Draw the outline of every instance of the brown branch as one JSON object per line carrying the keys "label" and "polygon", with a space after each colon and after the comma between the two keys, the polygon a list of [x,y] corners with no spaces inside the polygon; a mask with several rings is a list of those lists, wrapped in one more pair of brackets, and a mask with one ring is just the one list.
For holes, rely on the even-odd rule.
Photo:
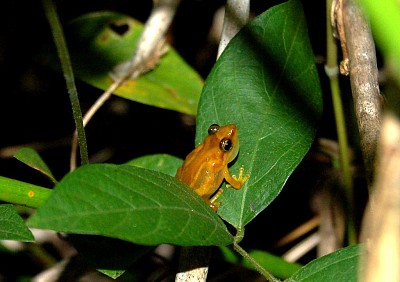
{"label": "brown branch", "polygon": [[335,15],[343,16],[341,19],[336,19],[336,23],[342,23],[342,26],[338,25],[338,29],[343,28],[344,32],[338,31],[342,46],[346,49],[342,54],[347,54],[349,58],[344,58],[344,62],[348,65],[352,92],[356,116],[359,129],[361,151],[362,151],[367,177],[368,186],[371,187],[374,169],[375,154],[381,126],[381,99],[378,82],[378,74],[376,58],[375,47],[370,28],[360,7],[356,4],[354,0],[337,0],[339,6],[335,8],[341,11]]}

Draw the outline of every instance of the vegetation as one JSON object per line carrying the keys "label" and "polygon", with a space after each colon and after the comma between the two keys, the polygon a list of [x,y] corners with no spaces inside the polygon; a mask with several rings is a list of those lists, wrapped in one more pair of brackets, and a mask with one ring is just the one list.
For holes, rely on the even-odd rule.
{"label": "vegetation", "polygon": [[[341,91],[351,93],[349,79],[336,73],[326,76],[321,65],[316,63],[316,55],[323,52],[327,69],[334,69],[338,63],[336,45],[331,32],[316,28],[324,24],[308,18],[309,7],[298,0],[292,0],[264,8],[231,41],[210,70],[204,72],[190,55],[184,59],[180,56],[178,31],[167,49],[157,55],[137,79],[125,77],[93,112],[88,111],[96,95],[102,97],[119,77],[114,67],[129,60],[139,41],[144,26],[135,18],[116,11],[81,13],[68,22],[60,21],[53,1],[43,0],[43,9],[51,28],[55,45],[49,39],[35,45],[29,65],[43,72],[41,78],[51,89],[35,89],[35,93],[62,91],[66,82],[68,94],[51,93],[58,98],[56,106],[47,98],[44,115],[43,131],[55,131],[46,134],[8,138],[18,124],[2,115],[2,122],[11,124],[3,129],[0,178],[0,239],[20,242],[25,251],[14,251],[6,241],[2,241],[1,258],[9,261],[0,268],[0,278],[22,281],[41,275],[48,269],[65,268],[57,273],[69,282],[89,273],[99,278],[122,281],[173,281],[178,268],[180,251],[194,246],[212,252],[208,276],[209,281],[282,281],[361,281],[368,256],[364,257],[361,233],[369,230],[363,214],[371,193],[379,190],[380,174],[370,170],[363,144],[363,132],[352,124],[361,123],[357,110],[353,110],[351,95],[341,95]],[[202,142],[211,124],[231,124],[239,126],[240,153],[229,169],[233,175],[242,166],[250,177],[241,190],[230,189],[224,182],[220,208],[215,212],[191,189],[174,177],[190,149]],[[398,89],[398,75],[394,66],[387,88],[393,93]],[[310,243],[307,252],[292,260],[293,251],[306,242]],[[23,116],[29,126],[28,114],[37,109],[26,110],[17,106],[14,115]],[[51,115],[59,112],[67,119],[70,106],[74,123]],[[82,116],[81,109],[94,115],[93,120]],[[387,58],[390,47],[383,47],[383,59]],[[39,238],[40,230],[45,230],[45,244]],[[54,126],[44,127],[53,119],[58,120]],[[77,140],[80,158],[73,148]],[[391,51],[389,59],[396,60],[396,53]],[[32,267],[22,267],[27,260]],[[68,162],[71,147],[73,157]],[[12,150],[13,159],[7,158]],[[398,232],[394,226],[394,239]]]}

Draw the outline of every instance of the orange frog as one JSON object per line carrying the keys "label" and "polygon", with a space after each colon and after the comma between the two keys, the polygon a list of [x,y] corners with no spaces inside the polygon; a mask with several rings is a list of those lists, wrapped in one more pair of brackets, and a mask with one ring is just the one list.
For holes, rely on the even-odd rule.
{"label": "orange frog", "polygon": [[222,193],[222,188],[217,192],[224,179],[235,189],[240,189],[244,183],[248,180],[249,175],[243,176],[244,169],[240,167],[239,176],[231,175],[228,170],[228,163],[235,159],[239,150],[239,143],[237,129],[236,125],[232,124],[221,126],[214,124],[208,128],[208,134],[202,143],[193,150],[186,158],[184,162],[177,172],[176,178],[188,185],[199,195],[216,211],[220,203],[215,202]]}

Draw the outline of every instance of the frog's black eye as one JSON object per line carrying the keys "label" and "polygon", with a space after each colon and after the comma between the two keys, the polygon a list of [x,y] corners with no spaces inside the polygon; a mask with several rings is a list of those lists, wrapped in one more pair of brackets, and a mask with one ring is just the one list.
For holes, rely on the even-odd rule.
{"label": "frog's black eye", "polygon": [[219,131],[219,125],[217,124],[213,124],[209,127],[208,132],[209,136],[210,135],[214,134]]}
{"label": "frog's black eye", "polygon": [[225,138],[220,141],[220,149],[225,152],[227,152],[232,149],[233,145],[231,140],[227,138]]}

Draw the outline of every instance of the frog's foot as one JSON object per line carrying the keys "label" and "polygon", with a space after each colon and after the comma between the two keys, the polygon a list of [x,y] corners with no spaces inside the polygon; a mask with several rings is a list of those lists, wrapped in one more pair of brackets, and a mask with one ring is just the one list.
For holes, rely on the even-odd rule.
{"label": "frog's foot", "polygon": [[223,191],[223,190],[221,187],[211,198],[209,201],[209,206],[215,211],[217,211],[218,207],[222,204],[219,202],[217,202],[217,199],[222,195]]}
{"label": "frog's foot", "polygon": [[213,203],[209,202],[209,206],[212,210],[213,208],[213,211],[217,212],[218,209],[221,204],[220,202],[215,202]]}
{"label": "frog's foot", "polygon": [[238,188],[237,188],[233,185],[227,185],[228,187],[232,187],[237,189],[241,188],[241,187],[250,177],[250,175],[248,174],[244,176],[244,167],[240,167],[239,172],[239,176],[237,177],[236,175],[232,175],[232,177],[236,182],[240,184],[241,185],[235,185],[240,187]]}

